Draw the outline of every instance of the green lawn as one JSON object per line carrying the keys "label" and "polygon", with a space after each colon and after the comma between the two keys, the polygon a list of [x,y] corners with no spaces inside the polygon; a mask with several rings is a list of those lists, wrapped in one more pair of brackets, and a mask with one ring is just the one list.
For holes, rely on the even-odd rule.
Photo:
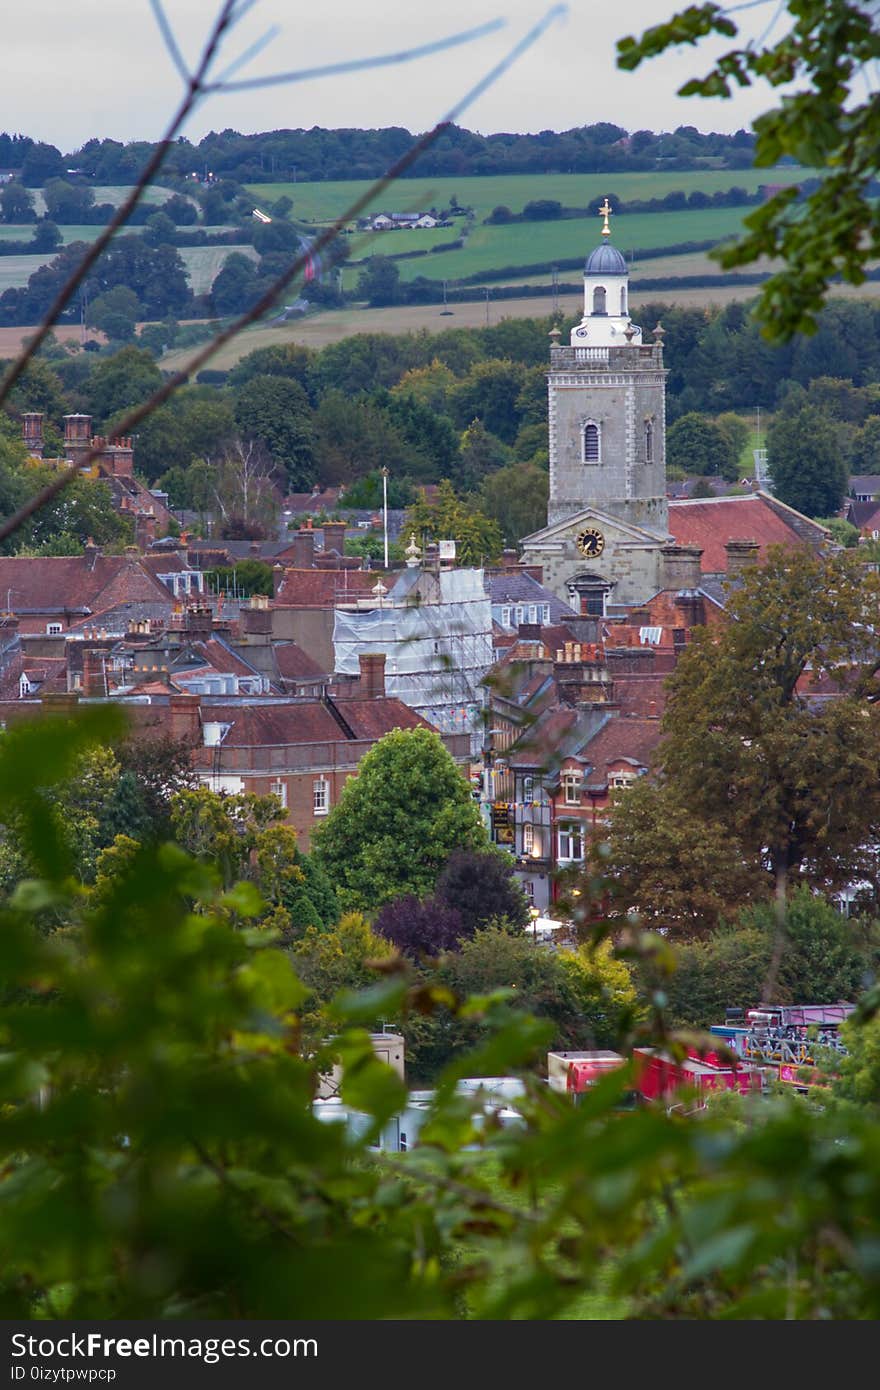
{"label": "green lawn", "polygon": [[[552,222],[520,223],[501,226],[475,226],[463,249],[428,257],[397,261],[402,280],[410,280],[419,275],[451,280],[508,266],[543,265],[549,270],[554,261],[584,256],[600,242],[598,219],[584,218]],[[614,244],[628,255],[632,249],[660,247],[691,241],[713,240],[736,235],[748,209],[721,208],[660,214],[619,215],[614,224]],[[651,276],[651,260],[646,260],[638,267],[643,276]],[[560,271],[562,278],[577,275],[577,271]],[[357,255],[357,239],[353,238],[353,252]]]}
{"label": "green lawn", "polygon": [[[791,183],[814,172],[786,166],[778,169],[672,171],[583,175],[549,174],[510,175],[404,179],[372,203],[373,210],[405,211],[447,206],[454,194],[461,205],[473,205],[479,218],[486,216],[496,205],[506,205],[518,213],[528,201],[545,198],[558,200],[568,207],[584,207],[594,198],[613,193],[624,199],[661,197],[674,190],[714,192],[737,186],[753,191],[762,183]],[[369,187],[364,181],[257,184],[248,186],[261,206],[284,195],[292,198],[295,218],[326,222],[338,216]]]}

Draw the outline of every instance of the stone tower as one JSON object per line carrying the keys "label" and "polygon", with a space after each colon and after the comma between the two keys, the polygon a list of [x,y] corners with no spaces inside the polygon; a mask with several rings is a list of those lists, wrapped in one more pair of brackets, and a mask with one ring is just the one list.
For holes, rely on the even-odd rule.
{"label": "stone tower", "polygon": [[648,528],[665,537],[668,526],[665,468],[665,370],[663,366],[662,331],[658,326],[651,346],[642,343],[642,331],[629,317],[627,267],[623,255],[610,243],[609,206],[605,199],[602,243],[587,257],[584,274],[584,312],[580,323],[572,329],[569,346],[552,346],[548,377],[550,490],[548,508],[548,527],[591,507],[639,528]]}

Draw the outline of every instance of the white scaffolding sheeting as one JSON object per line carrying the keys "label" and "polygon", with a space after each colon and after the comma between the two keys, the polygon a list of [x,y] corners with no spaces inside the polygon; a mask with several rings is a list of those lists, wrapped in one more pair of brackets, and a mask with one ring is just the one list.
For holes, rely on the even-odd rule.
{"label": "white scaffolding sheeting", "polygon": [[481,682],[493,662],[491,601],[485,590],[482,570],[459,569],[426,576],[434,592],[428,600],[422,596],[422,572],[410,571],[392,590],[382,607],[366,610],[336,610],[333,635],[336,673],[357,676],[361,654],[385,653],[385,689],[445,733],[471,733],[476,752],[480,744],[479,714],[483,704]]}

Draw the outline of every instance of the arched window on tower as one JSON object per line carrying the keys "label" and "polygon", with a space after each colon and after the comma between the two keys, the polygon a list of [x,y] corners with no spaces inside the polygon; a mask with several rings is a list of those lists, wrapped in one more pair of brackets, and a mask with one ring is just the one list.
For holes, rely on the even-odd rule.
{"label": "arched window on tower", "polygon": [[620,294],[620,312],[621,316],[625,316],[627,312],[627,289],[625,285],[621,287]]}
{"label": "arched window on tower", "polygon": [[654,427],[653,420],[649,419],[645,421],[645,454],[646,462],[650,464],[654,461]]}
{"label": "arched window on tower", "polygon": [[604,287],[600,286],[595,286],[593,293],[593,307],[592,311],[594,315],[606,315],[606,291]]}
{"label": "arched window on tower", "polygon": [[594,422],[589,422],[584,425],[583,438],[583,460],[585,464],[598,464],[600,460],[600,432],[598,424]]}

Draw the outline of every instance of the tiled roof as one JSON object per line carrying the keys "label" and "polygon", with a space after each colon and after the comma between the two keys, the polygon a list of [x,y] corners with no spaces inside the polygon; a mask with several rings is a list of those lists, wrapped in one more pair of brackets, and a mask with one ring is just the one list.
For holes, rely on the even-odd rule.
{"label": "tiled roof", "polygon": [[628,761],[644,768],[649,768],[661,737],[661,724],[658,718],[619,717],[609,720],[587,744],[582,750],[582,756],[589,762],[591,770],[587,778],[588,784],[606,783],[609,767],[621,761]]}
{"label": "tiled roof", "polygon": [[578,710],[556,707],[539,717],[531,727],[525,729],[506,758],[510,768],[523,768],[546,767],[559,756],[567,738],[578,722]]}
{"label": "tiled roof", "polygon": [[817,549],[827,541],[828,533],[814,522],[762,493],[754,495],[695,501],[673,501],[669,503],[669,529],[678,545],[699,546],[703,552],[701,565],[704,572],[714,574],[727,572],[726,541],[753,539],[759,545],[759,556],[763,558],[769,546],[776,544],[798,547],[809,545]]}
{"label": "tiled roof", "polygon": [[285,680],[317,679],[326,674],[310,656],[295,642],[272,643],[277,670],[280,677]]}
{"label": "tiled roof", "polygon": [[339,500],[340,488],[328,488],[316,494],[308,493],[290,493],[283,500],[284,509],[293,513],[313,513],[321,511],[331,511],[335,509]]}
{"label": "tiled roof", "polygon": [[626,713],[626,723],[630,714],[646,717],[662,714],[667,696],[665,675],[614,675],[614,699]]}
{"label": "tiled roof", "polygon": [[871,530],[880,528],[880,503],[872,501],[864,502],[850,501],[847,510],[847,520],[860,529]]}
{"label": "tiled roof", "polygon": [[222,641],[215,637],[207,640],[193,643],[191,648],[195,654],[204,656],[207,663],[215,670],[222,673],[249,676],[261,674],[254,666],[239,654],[233,651]]}
{"label": "tiled roof", "polygon": [[140,564],[157,580],[160,574],[179,572],[185,572],[193,569],[188,557],[188,551],[184,549],[172,549],[164,551],[150,551],[141,557]]}
{"label": "tiled roof", "polygon": [[276,594],[276,603],[281,606],[304,607],[333,607],[340,603],[373,596],[371,592],[381,575],[375,571],[351,570],[305,570],[286,568]]}
{"label": "tiled roof", "polygon": [[106,556],[85,554],[73,557],[0,557],[0,593],[10,593],[12,611],[16,612],[106,610],[120,603],[141,600],[162,601],[170,610],[172,595],[152,574],[139,555]]}
{"label": "tiled roof", "polygon": [[202,704],[203,719],[232,725],[223,742],[223,747],[244,747],[349,741],[343,725],[348,725],[356,739],[375,739],[395,728],[425,727],[427,722],[395,698],[380,698],[369,700],[340,700],[336,702],[343,720],[337,720],[329,707],[320,700],[241,704]]}
{"label": "tiled roof", "polygon": [[377,739],[394,729],[411,729],[421,727],[433,727],[423,718],[395,697],[367,699],[337,699],[335,703],[343,717],[358,739]]}

